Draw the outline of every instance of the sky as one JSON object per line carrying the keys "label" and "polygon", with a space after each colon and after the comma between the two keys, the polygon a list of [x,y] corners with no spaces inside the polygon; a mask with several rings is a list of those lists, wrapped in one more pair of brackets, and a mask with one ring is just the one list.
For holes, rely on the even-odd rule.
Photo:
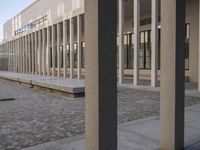
{"label": "sky", "polygon": [[0,42],[3,38],[3,24],[8,20],[13,17],[20,12],[25,8],[35,1],[36,0],[0,0]]}

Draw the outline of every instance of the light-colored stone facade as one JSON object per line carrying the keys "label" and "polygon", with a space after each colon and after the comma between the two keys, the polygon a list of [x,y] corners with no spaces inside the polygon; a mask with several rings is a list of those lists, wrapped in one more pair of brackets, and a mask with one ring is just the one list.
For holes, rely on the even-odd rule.
{"label": "light-colored stone facade", "polygon": [[[65,55],[68,55],[68,49],[78,47],[83,50],[85,45],[84,40],[84,0],[48,0],[48,6],[45,0],[36,0],[35,2],[4,24],[4,44],[10,41],[16,41],[22,37],[26,35],[37,36],[36,38],[40,38],[39,37],[40,30],[45,29],[44,33],[47,34],[47,26],[48,28],[48,33],[50,37],[49,46],[47,49],[52,47],[51,34],[52,36],[52,25],[54,25],[55,31],[55,43],[52,44],[56,47],[58,43],[57,38],[57,24],[60,23],[60,27],[61,32],[66,32],[65,37],[60,33],[60,44],[63,45],[63,38],[67,41],[64,42],[65,45],[68,45],[63,48]],[[186,0],[186,22],[189,26],[189,53],[187,57],[187,67],[185,72],[188,79],[193,82],[198,82],[198,51],[199,47],[198,43],[199,15],[199,11],[198,0]],[[134,6],[133,1],[125,0],[124,3],[124,26],[123,31],[125,35],[124,40],[121,44],[124,43],[123,47],[125,47],[123,55],[124,55],[124,65],[123,74],[120,73],[120,76],[126,75],[127,76],[134,76],[133,67],[134,60],[133,55],[133,44],[135,41],[133,40],[134,36],[133,34],[134,30],[134,15],[133,8]],[[140,25],[138,29],[141,36],[152,30],[151,21],[152,15],[151,1],[144,0],[140,0]],[[73,69],[69,67],[70,62],[66,62],[67,58],[63,57],[61,61],[65,60],[65,63],[62,62],[61,64],[65,64],[65,68],[61,67],[61,74],[66,77],[70,70],[73,75],[73,71],[80,72],[78,75],[80,78],[80,73],[84,74],[84,51],[78,54],[78,50],[76,53],[73,58],[71,53],[71,58],[75,59],[76,62],[70,61],[75,64],[75,68]],[[141,79],[151,79],[151,62],[146,58],[149,52],[142,51],[139,55],[145,55],[141,53],[146,53],[145,56],[142,56],[139,63],[143,66],[143,63],[149,63],[148,66],[150,67],[140,67],[138,75],[139,75]],[[35,21],[43,17],[47,17],[44,22],[22,33],[19,33],[16,35],[15,31]],[[56,72],[60,70],[60,69],[56,67],[57,63],[55,62],[59,56],[58,54],[57,58],[52,58],[51,67],[47,68],[44,74],[48,74],[48,71],[55,75],[54,70]],[[78,42],[77,33],[78,27],[77,23],[78,19],[77,19],[81,14],[80,24],[82,24],[81,31],[80,39]],[[160,26],[160,0],[158,0],[158,25],[159,29],[163,27]],[[70,20],[73,21],[73,39],[71,38],[70,29]],[[130,39],[130,35],[132,38],[131,44],[127,45],[127,39]],[[157,57],[159,66],[160,66],[160,51],[159,52]],[[74,45],[70,47],[70,43],[77,43],[79,42],[81,46],[77,45]],[[64,19],[66,24],[66,29],[62,28],[63,22]],[[160,72],[159,67],[157,74],[159,81]],[[151,40],[149,39],[147,44],[150,44],[150,50],[151,48]],[[23,52],[20,51],[15,53],[19,55]],[[160,34],[159,37],[159,49],[160,50]],[[119,65],[119,73],[122,70]],[[15,42],[15,48],[18,42]],[[30,58],[35,59],[31,55]],[[14,70],[13,66],[10,70]],[[144,38],[150,38],[146,36],[145,36]],[[139,45],[141,49],[141,42]],[[49,52],[43,54],[47,55]],[[119,41],[118,39],[118,47],[119,45]],[[37,63],[40,63],[39,59]],[[49,60],[45,57],[48,62]],[[150,56],[150,61],[152,56]],[[15,65],[10,63],[10,65]],[[47,67],[49,65],[46,63]],[[76,66],[79,65],[79,68]],[[61,56],[63,55],[61,52]],[[33,47],[34,49],[34,42]],[[150,52],[151,55],[151,49]]]}

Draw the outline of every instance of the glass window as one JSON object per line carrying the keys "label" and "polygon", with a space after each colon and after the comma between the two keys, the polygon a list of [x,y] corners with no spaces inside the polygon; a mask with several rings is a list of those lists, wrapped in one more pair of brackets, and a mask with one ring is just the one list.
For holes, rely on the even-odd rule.
{"label": "glass window", "polygon": [[73,47],[74,49],[74,68],[77,68],[77,43],[74,43]]}
{"label": "glass window", "polygon": [[128,66],[127,61],[128,61],[127,57],[128,53],[127,50],[128,52],[128,35],[124,35],[124,66],[127,70]]}
{"label": "glass window", "polygon": [[66,44],[67,56],[67,66],[69,69],[70,65],[70,44],[68,44],[67,46]]}
{"label": "glass window", "polygon": [[81,67],[84,68],[85,66],[85,42],[82,42],[81,45]]}
{"label": "glass window", "polygon": [[189,40],[190,36],[190,24],[187,23],[186,26],[186,33],[185,46],[185,69],[188,70],[189,68],[189,42],[190,38]]}
{"label": "glass window", "polygon": [[160,42],[160,27],[158,30],[158,69],[160,69],[160,57],[161,59],[160,55],[160,51],[161,47]]}
{"label": "glass window", "polygon": [[149,29],[148,31],[144,31],[140,32],[140,68],[143,69],[150,69],[151,67],[151,32]]}
{"label": "glass window", "polygon": [[56,51],[57,47],[58,46],[54,46],[55,54],[55,68],[57,68],[58,67],[57,62],[57,49]]}
{"label": "glass window", "polygon": [[61,67],[62,69],[64,65],[63,64],[63,46],[60,46],[60,50],[61,60]]}
{"label": "glass window", "polygon": [[140,48],[139,52],[141,53],[139,53],[140,59],[140,68],[143,69],[145,68],[144,62],[144,58],[145,44],[145,32],[140,32]]}

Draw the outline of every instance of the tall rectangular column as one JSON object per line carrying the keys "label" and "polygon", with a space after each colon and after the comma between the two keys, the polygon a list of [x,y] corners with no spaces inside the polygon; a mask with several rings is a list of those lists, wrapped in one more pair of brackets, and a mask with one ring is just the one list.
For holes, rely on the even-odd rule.
{"label": "tall rectangular column", "polygon": [[28,73],[29,67],[29,63],[28,58],[29,60],[28,55],[28,51],[29,47],[28,40],[28,35],[26,35],[25,38],[25,73],[29,74]]}
{"label": "tall rectangular column", "polygon": [[21,49],[21,38],[19,38],[19,57],[18,55],[19,63],[19,73],[21,73],[21,54],[22,56]]}
{"label": "tall rectangular column", "polygon": [[66,41],[67,37],[67,30],[66,26],[67,24],[65,19],[63,22],[63,59],[64,63],[63,61],[64,74],[64,78],[68,77],[67,76],[67,63],[66,54],[67,56],[66,49],[66,43],[67,39]]}
{"label": "tall rectangular column", "polygon": [[140,57],[139,42],[139,35],[140,19],[140,0],[134,0],[134,85],[138,85],[139,79],[140,62]]}
{"label": "tall rectangular column", "polygon": [[8,46],[9,58],[10,59],[9,62],[9,71],[11,71],[11,42],[8,42]]}
{"label": "tall rectangular column", "polygon": [[17,43],[15,38],[14,42],[14,46],[13,44],[14,48],[14,72],[17,72],[16,60],[17,50]]}
{"label": "tall rectangular column", "polygon": [[11,60],[12,62],[11,58],[12,60],[11,54],[12,56],[12,51],[11,42],[8,42],[8,46],[9,54],[9,71],[13,71],[12,70]]}
{"label": "tall rectangular column", "polygon": [[46,34],[45,31],[46,33],[45,29],[42,29],[42,69],[43,75],[46,75]]}
{"label": "tall rectangular column", "polygon": [[10,55],[11,57],[10,50],[10,42],[5,43],[7,44],[7,48],[8,56],[8,71],[10,71]]}
{"label": "tall rectangular column", "polygon": [[82,31],[81,30],[82,28],[81,15],[78,15],[77,18],[77,78],[80,79],[81,79],[81,33]]}
{"label": "tall rectangular column", "polygon": [[23,35],[22,40],[22,73],[25,73],[25,53],[24,49],[25,51],[25,46],[24,41],[25,43],[24,39],[25,40]]}
{"label": "tall rectangular column", "polygon": [[14,64],[15,66],[14,61],[14,40],[12,40],[12,72],[15,72],[15,69]]}
{"label": "tall rectangular column", "polygon": [[23,57],[23,73],[26,73],[26,52],[25,54],[26,46],[26,39],[24,35],[22,38],[22,43]]}
{"label": "tall rectangular column", "polygon": [[9,71],[11,71],[11,42],[8,42],[8,46],[9,56]]}
{"label": "tall rectangular column", "polygon": [[41,36],[42,32],[40,29],[38,32],[38,59],[39,59],[38,63],[39,75],[41,75],[42,71],[42,65],[41,61],[42,55],[42,45],[41,41],[42,35]]}
{"label": "tall rectangular column", "polygon": [[12,40],[11,43],[11,68],[12,70],[10,71],[14,72],[14,51],[13,50],[14,48],[13,43],[14,45],[14,40]]}
{"label": "tall rectangular column", "polygon": [[50,76],[50,29],[48,25],[47,30],[47,46],[46,44],[47,57],[46,56],[47,60],[47,62],[46,60],[47,64],[47,75]]}
{"label": "tall rectangular column", "polygon": [[52,76],[55,76],[55,32],[54,25],[52,25]]}
{"label": "tall rectangular column", "polygon": [[25,38],[25,70],[27,71],[25,71],[28,75],[28,69],[29,71],[28,67],[29,68],[28,53],[28,46],[29,48],[28,41],[28,35],[26,35]]}
{"label": "tall rectangular column", "polygon": [[200,0],[199,3],[199,15],[198,13],[199,17],[199,39],[198,52],[199,55],[198,56],[199,61],[198,59],[198,66],[199,64],[198,69],[198,91],[200,91]]}
{"label": "tall rectangular column", "polygon": [[31,74],[32,64],[31,59],[32,61],[31,56],[31,38],[29,33],[28,38],[28,70],[29,74]]}
{"label": "tall rectangular column", "polygon": [[26,75],[27,71],[27,66],[26,68],[27,65],[27,61],[28,63],[27,58],[27,38],[28,37],[24,36],[24,72]]}
{"label": "tall rectangular column", "polygon": [[11,46],[10,50],[11,48],[11,70],[13,73],[13,41],[10,42],[10,48]]}
{"label": "tall rectangular column", "polygon": [[20,66],[21,62],[20,60],[22,59],[20,59],[21,51],[21,38],[19,36],[18,41],[18,48],[19,46],[18,55],[18,69],[19,71],[17,72],[21,73],[21,64]]}
{"label": "tall rectangular column", "polygon": [[6,51],[8,54],[8,72],[9,70],[9,62],[10,58],[9,55],[10,57],[9,49],[9,45],[7,41],[6,46]]}
{"label": "tall rectangular column", "polygon": [[10,59],[10,71],[12,71],[12,41],[9,42],[9,47]]}
{"label": "tall rectangular column", "polygon": [[14,66],[13,71],[16,72],[16,40],[13,40],[13,68]]}
{"label": "tall rectangular column", "polygon": [[18,59],[19,49],[19,41],[18,43],[19,39],[18,37],[16,40],[16,49],[17,47],[16,52],[16,72],[19,73]]}
{"label": "tall rectangular column", "polygon": [[124,79],[124,0],[119,0],[118,6],[119,10],[119,17],[118,21],[119,25],[119,72],[118,70],[119,74],[119,83],[123,83]]}
{"label": "tall rectangular column", "polygon": [[15,67],[14,64],[15,66],[14,61],[14,55],[15,57],[14,52],[14,40],[12,40],[12,71],[15,72]]}
{"label": "tall rectangular column", "polygon": [[60,77],[61,75],[61,60],[60,47],[60,25],[61,24],[57,23],[57,68],[58,72],[57,76]]}
{"label": "tall rectangular column", "polygon": [[38,74],[38,31],[36,31],[35,34],[35,74]]}
{"label": "tall rectangular column", "polygon": [[116,56],[117,16],[117,0],[85,0],[85,27],[86,55],[86,69],[85,67],[86,78],[85,82],[86,86],[86,96],[85,100],[86,112],[86,150],[117,150],[117,88],[116,63],[117,65]]}
{"label": "tall rectangular column", "polygon": [[11,58],[12,62],[12,72],[16,72],[14,70],[14,40],[12,40],[11,44],[12,48],[11,46],[12,50],[11,48],[12,52],[12,54]]}
{"label": "tall rectangular column", "polygon": [[21,36],[20,41],[20,55],[19,53],[20,57],[19,56],[20,60],[20,73],[23,73],[23,46],[22,42],[23,44],[22,38]]}
{"label": "tall rectangular column", "polygon": [[34,33],[31,33],[31,50],[33,51],[31,51],[32,65],[32,74],[34,74],[35,68],[35,59],[34,54],[35,56],[34,49],[35,51],[34,44]]}
{"label": "tall rectangular column", "polygon": [[7,46],[8,56],[8,71],[11,71],[10,67],[11,65],[10,66],[11,62],[10,64],[11,60],[11,55],[10,46],[10,42],[7,42]]}
{"label": "tall rectangular column", "polygon": [[152,53],[151,54],[151,87],[156,87],[157,85],[157,77],[158,61],[158,0],[152,0],[152,30],[151,34],[152,32],[151,38],[152,36],[152,45],[151,49]]}
{"label": "tall rectangular column", "polygon": [[72,18],[70,18],[70,78],[73,78],[74,74],[74,19]]}
{"label": "tall rectangular column", "polygon": [[23,67],[23,52],[22,41],[22,37],[20,37],[20,52],[19,56],[20,60],[19,59],[20,63],[20,73],[23,73],[23,69],[22,71]]}
{"label": "tall rectangular column", "polygon": [[20,56],[19,58],[20,54],[20,38],[18,38],[18,44],[17,42],[18,46],[18,55],[17,53],[18,57],[17,55],[17,61],[18,73],[20,73]]}
{"label": "tall rectangular column", "polygon": [[162,150],[179,150],[184,149],[184,92],[185,70],[185,52],[184,54],[185,48],[185,0],[162,0],[161,3],[161,47],[161,76],[160,107],[160,117],[161,133],[160,137],[161,147]]}
{"label": "tall rectangular column", "polygon": [[12,54],[11,58],[12,72],[16,72],[15,71],[14,68],[15,70],[14,65],[14,50],[13,52],[14,46],[14,40],[12,40],[11,44],[11,48]]}

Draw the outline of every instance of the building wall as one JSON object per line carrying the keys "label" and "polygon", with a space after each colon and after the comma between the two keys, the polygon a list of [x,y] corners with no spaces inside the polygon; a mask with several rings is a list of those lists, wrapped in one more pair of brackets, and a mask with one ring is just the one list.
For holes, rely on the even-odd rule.
{"label": "building wall", "polygon": [[48,19],[50,24],[52,23],[56,23],[58,21],[57,20],[61,19],[67,15],[68,16],[75,16],[78,14],[79,14],[83,13],[84,9],[84,1],[82,0],[48,0],[48,2],[45,0],[38,0],[35,2],[20,13],[8,21],[4,26],[4,38],[5,40],[10,39],[14,36],[14,31],[46,15],[48,15]]}
{"label": "building wall", "polygon": [[3,41],[4,42],[10,39],[13,34],[12,25],[11,20],[7,21],[3,26],[3,32],[4,30],[3,34],[4,38]]}
{"label": "building wall", "polygon": [[[47,5],[46,0],[37,0],[37,1],[10,20],[4,25],[4,36],[6,41],[14,36],[14,31],[46,15],[48,15],[49,24],[54,24],[66,17],[75,16],[84,13],[84,0],[49,0]],[[190,81],[196,82],[198,79],[198,32],[199,24],[198,26],[199,16],[199,4],[198,0],[187,0],[186,13],[186,23],[190,23],[190,34],[189,67],[189,73]],[[126,1],[125,8],[125,32],[133,32],[133,5],[132,1]],[[145,5],[145,0],[142,0],[141,11],[141,21],[151,17],[151,7]],[[150,30],[152,25],[148,24],[140,27],[140,31]],[[84,36],[83,25],[82,30],[82,41],[84,41]],[[75,35],[74,37],[76,42],[76,19],[75,22]],[[69,43],[69,34],[66,39],[68,39],[67,44]],[[147,71],[149,72],[144,74],[149,74],[150,70]]]}

